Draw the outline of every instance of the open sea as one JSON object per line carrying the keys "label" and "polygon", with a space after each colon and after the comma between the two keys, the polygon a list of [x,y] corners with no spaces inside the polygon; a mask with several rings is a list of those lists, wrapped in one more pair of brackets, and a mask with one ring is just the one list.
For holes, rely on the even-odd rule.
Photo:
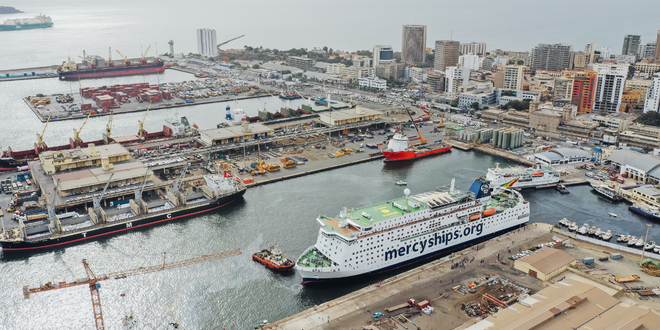
{"label": "open sea", "polygon": [[[36,294],[24,301],[22,291],[24,285],[34,286],[50,281],[69,281],[86,276],[81,261],[86,258],[97,275],[161,263],[165,251],[169,262],[239,248],[245,254],[177,269],[128,278],[101,282],[101,299],[107,329],[121,329],[121,317],[132,312],[141,329],[164,329],[173,321],[188,329],[250,329],[261,320],[279,320],[397,273],[337,285],[301,286],[299,274],[276,274],[253,262],[250,254],[275,243],[294,260],[317,239],[318,225],[314,219],[321,214],[336,216],[343,207],[360,207],[402,196],[404,191],[394,183],[404,179],[414,194],[448,185],[454,177],[460,189],[467,189],[474,178],[482,175],[497,162],[506,165],[508,161],[479,153],[455,150],[449,154],[423,159],[411,164],[386,164],[375,161],[249,189],[242,200],[211,214],[44,253],[11,257],[0,254],[0,329],[89,329],[94,327],[89,291],[85,286]],[[54,2],[41,0],[10,4],[27,13],[0,16],[0,21],[14,17],[27,17],[43,13],[53,17],[54,28],[0,33],[0,70],[60,64],[70,53],[73,58],[85,51],[106,57],[109,46],[133,58],[150,44],[161,53],[167,52],[167,40],[175,40],[175,52],[196,52],[195,28],[217,28],[218,42],[243,34],[247,36],[226,46],[234,49],[247,45],[281,49],[324,47],[350,50],[371,49],[375,43],[391,44],[399,50],[402,24],[428,24],[428,47],[434,40],[452,38],[456,40],[488,42],[488,49],[530,50],[536,43],[569,42],[579,51],[588,41],[618,50],[625,34],[642,34],[642,41],[656,40],[658,1],[637,1],[628,5],[637,7],[634,17],[622,18],[620,1],[555,1],[550,4],[525,1],[496,2],[488,1],[459,2],[433,1],[407,3],[405,13],[398,9],[405,5],[401,1],[312,3],[295,1],[213,2],[114,1],[110,2],[69,1]],[[588,186],[570,187],[571,195],[561,195],[553,190],[527,190],[523,193],[531,204],[533,222],[555,223],[565,217],[580,224],[589,223],[616,233],[644,235],[646,220],[628,211],[626,203],[612,204],[592,193]],[[23,96],[74,91],[80,86],[55,79],[0,82],[0,146],[21,150],[31,147],[44,126],[21,100]],[[150,112],[145,127],[149,131],[161,130],[164,117],[184,115],[203,129],[213,128],[223,119],[226,102]],[[49,145],[63,145],[85,119],[50,123],[44,138]],[[114,136],[135,134],[143,113],[115,115]],[[83,87],[138,82],[158,82],[155,75],[82,81]],[[99,139],[109,118],[91,118],[80,135],[85,140]],[[268,101],[268,108],[279,108],[279,101],[263,99],[228,103],[253,114]],[[163,82],[193,79],[189,74],[168,70],[158,78]],[[653,226],[649,238],[660,242],[660,226]],[[617,218],[608,217],[607,212],[619,214]]]}

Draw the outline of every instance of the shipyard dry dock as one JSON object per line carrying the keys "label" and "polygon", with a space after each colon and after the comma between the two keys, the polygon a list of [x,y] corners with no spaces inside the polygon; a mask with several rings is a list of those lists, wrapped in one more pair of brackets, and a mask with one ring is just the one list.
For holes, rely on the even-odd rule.
{"label": "shipyard dry dock", "polygon": [[[364,288],[268,325],[265,329],[317,330],[322,329],[342,330],[347,329],[431,329],[435,330],[454,329],[466,329],[480,321],[480,317],[471,317],[467,313],[475,313],[472,306],[482,302],[485,293],[502,298],[502,289],[510,297],[527,292],[532,295],[564,279],[586,283],[602,290],[619,300],[626,306],[632,303],[646,309],[660,309],[660,302],[653,300],[640,300],[638,292],[630,288],[635,286],[656,287],[660,284],[660,278],[642,273],[637,265],[639,256],[622,252],[623,259],[596,262],[596,267],[583,264],[582,259],[590,255],[598,260],[618,251],[580,241],[571,240],[567,247],[561,243],[566,237],[550,231],[551,225],[540,223],[529,225],[488,241],[381,281],[374,280],[372,284]],[[552,248],[562,251],[574,258],[573,266],[564,266],[563,271],[546,282],[513,268],[514,262],[509,256],[543,243],[547,246],[557,238],[561,241]],[[428,315],[406,305],[410,298],[417,302],[428,301],[435,310]],[[627,276],[639,273],[640,281],[626,285],[611,281],[612,275]],[[470,293],[467,289],[471,282],[484,283]],[[373,319],[373,314],[378,312],[384,315]],[[496,329],[506,329],[505,325]],[[495,290],[488,287],[494,285]]]}

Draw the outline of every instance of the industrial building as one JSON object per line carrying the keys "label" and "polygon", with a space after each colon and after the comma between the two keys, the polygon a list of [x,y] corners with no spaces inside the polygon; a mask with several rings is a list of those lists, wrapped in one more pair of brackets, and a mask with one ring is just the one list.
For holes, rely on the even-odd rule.
{"label": "industrial building", "polygon": [[40,163],[45,173],[50,175],[67,170],[71,170],[83,167],[88,167],[102,165],[103,161],[109,164],[128,160],[130,155],[129,151],[120,144],[112,144],[97,146],[91,144],[86,148],[80,148],[56,151],[52,151],[42,152],[39,156]]}
{"label": "industrial building", "polygon": [[59,181],[58,191],[58,195],[62,197],[75,195],[97,191],[102,191],[112,175],[110,182],[109,188],[124,187],[133,185],[137,186],[142,183],[146,172],[146,182],[154,181],[154,173],[146,166],[139,162],[131,162],[116,165],[111,169],[106,169],[99,167],[57,174],[53,175],[52,178],[54,183]]}
{"label": "industrial building", "polygon": [[622,302],[614,297],[618,291],[577,279],[566,279],[553,284],[535,294],[519,299],[518,302],[471,326],[467,330],[568,330],[581,329],[635,329],[640,330],[657,329],[660,322],[660,316],[657,312]]}
{"label": "industrial building", "polygon": [[288,59],[288,63],[289,65],[306,71],[311,70],[313,69],[314,65],[314,60],[310,58],[294,56],[290,56]]}
{"label": "industrial building", "polygon": [[581,149],[573,148],[553,148],[548,151],[534,154],[535,162],[542,163],[548,165],[561,165],[578,163],[590,161],[593,155]]}
{"label": "industrial building", "polygon": [[365,121],[379,119],[382,114],[378,111],[362,107],[357,105],[354,109],[349,109],[323,112],[319,114],[319,121],[329,126],[334,126]]}
{"label": "industrial building", "polygon": [[576,260],[569,254],[560,250],[549,248],[543,248],[538,251],[528,256],[515,260],[514,264],[514,268],[524,273],[537,278],[543,281],[547,281],[553,277],[560,274],[565,271],[568,266],[576,266]]}
{"label": "industrial building", "polygon": [[197,29],[197,42],[198,54],[209,57],[215,57],[218,55],[217,46],[216,30],[212,29]]}
{"label": "industrial building", "polygon": [[660,157],[648,154],[644,154],[628,149],[622,149],[616,151],[609,156],[607,160],[619,168],[619,172],[622,176],[624,174],[628,177],[646,183],[660,183]]}
{"label": "industrial building", "polygon": [[245,120],[241,126],[226,127],[200,131],[200,140],[207,145],[216,145],[240,142],[253,139],[266,138],[272,136],[274,130],[270,127],[259,123],[252,123],[250,124]]}

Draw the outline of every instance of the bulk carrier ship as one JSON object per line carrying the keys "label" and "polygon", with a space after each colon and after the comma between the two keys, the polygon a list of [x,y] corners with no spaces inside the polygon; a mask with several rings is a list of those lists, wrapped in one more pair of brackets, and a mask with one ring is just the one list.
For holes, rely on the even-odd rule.
{"label": "bulk carrier ship", "polygon": [[343,209],[337,218],[319,216],[316,220],[320,226],[316,244],[307,249],[298,260],[295,267],[306,283],[349,278],[384,272],[454,251],[504,233],[529,221],[530,208],[528,203],[518,191],[497,186],[491,187],[486,178],[477,178],[466,193],[455,190],[453,181],[449,191],[442,192],[436,191],[410,196],[408,188],[404,192],[406,197],[354,210]]}
{"label": "bulk carrier ship", "polygon": [[58,67],[57,70],[60,80],[74,80],[132,75],[155,73],[164,71],[164,63],[157,58],[150,61],[145,60],[146,52],[136,64],[125,56],[122,64],[117,64],[113,62],[110,54],[107,63],[104,58],[95,55],[82,57],[84,62],[79,64],[70,59]]}
{"label": "bulk carrier ship", "polygon": [[[87,215],[70,212],[55,214],[55,210],[50,206],[47,214],[28,216],[15,215],[14,219],[18,221],[18,227],[6,231],[0,238],[0,245],[3,253],[24,252],[35,252],[50,248],[57,248],[72,244],[79,243],[128,231],[204,213],[218,209],[241,197],[246,191],[245,186],[234,179],[228,171],[223,175],[204,175],[204,184],[197,187],[197,191],[188,194],[178,190],[176,181],[165,198],[148,201],[141,197],[145,182],[135,190],[136,198],[118,206],[105,208],[100,207],[100,200],[95,200],[93,207],[87,209]],[[134,188],[123,188],[129,190]]]}
{"label": "bulk carrier ship", "polygon": [[543,166],[540,164],[536,164],[532,167],[526,168],[514,167],[504,168],[500,168],[498,163],[496,163],[496,167],[488,169],[486,177],[493,185],[509,188],[527,188],[558,183],[560,180],[560,173],[548,166]]}

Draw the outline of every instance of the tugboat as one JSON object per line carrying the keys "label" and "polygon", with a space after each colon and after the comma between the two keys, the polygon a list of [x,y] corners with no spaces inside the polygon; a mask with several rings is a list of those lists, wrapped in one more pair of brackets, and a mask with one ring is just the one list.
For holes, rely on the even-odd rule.
{"label": "tugboat", "polygon": [[279,271],[289,271],[295,266],[295,262],[283,255],[280,249],[276,248],[275,246],[271,246],[269,249],[265,249],[252,255],[253,260],[257,261],[267,266],[268,268]]}

